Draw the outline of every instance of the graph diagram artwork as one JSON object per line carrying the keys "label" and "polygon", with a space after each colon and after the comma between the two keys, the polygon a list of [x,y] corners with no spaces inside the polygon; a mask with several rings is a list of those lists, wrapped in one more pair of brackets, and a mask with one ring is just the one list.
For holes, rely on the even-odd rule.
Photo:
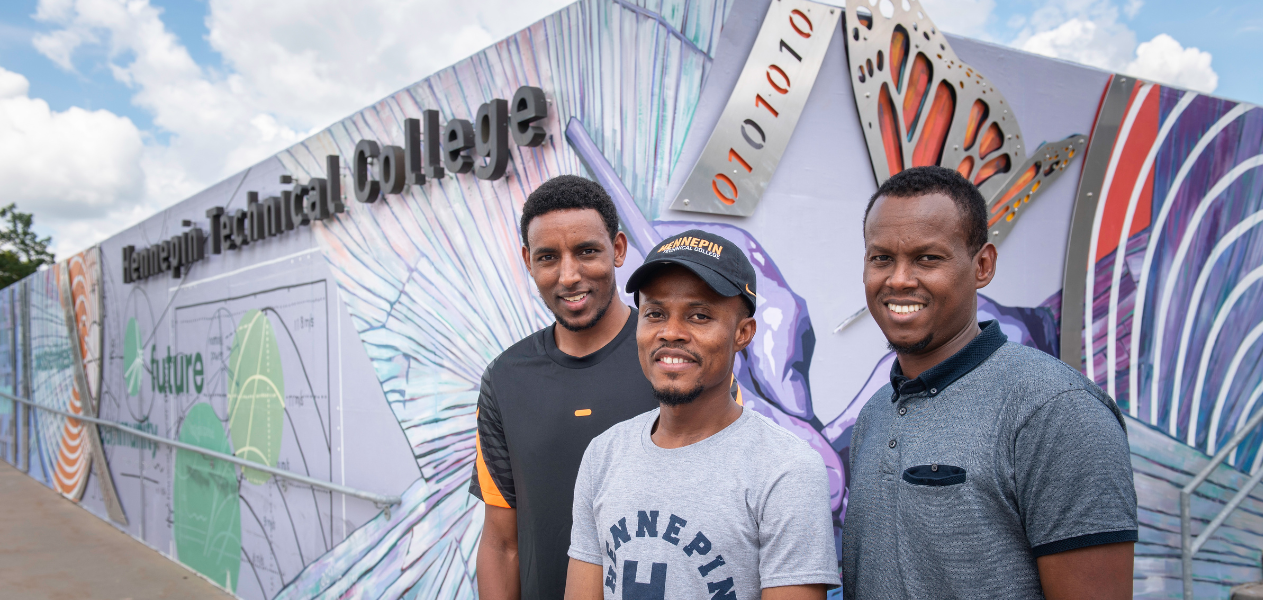
{"label": "graph diagram artwork", "polygon": [[[231,463],[219,461],[192,451],[179,449],[175,459],[173,504],[173,531],[178,560],[229,590],[236,590],[241,562],[241,514],[236,471]],[[210,404],[197,403],[189,411],[181,428],[179,441],[229,455],[231,449],[221,421]]]}
{"label": "graph diagram artwork", "polygon": [[[262,287],[225,297],[203,293],[171,308],[173,339],[155,338],[161,349],[147,348],[146,381],[141,393],[155,391],[166,398],[182,435],[189,426],[197,429],[189,434],[219,445],[207,431],[223,437],[222,452],[326,481],[335,481],[329,379],[328,283],[321,280],[299,284]],[[202,496],[207,488],[189,484],[175,488],[171,508],[175,514],[187,513],[182,522],[210,528],[210,534],[237,541],[235,547],[225,541],[210,554],[193,554],[196,569],[219,581],[226,577],[223,568],[232,553],[240,571],[231,571],[236,593],[245,597],[271,598],[309,562],[332,548],[335,522],[332,494],[257,470],[231,467],[221,473],[232,480],[215,480],[213,492],[222,496],[226,507],[214,507]],[[176,477],[204,472],[204,464],[190,459],[173,469]],[[186,543],[200,544],[206,538],[202,529],[185,530]],[[237,528],[232,530],[232,514],[239,515]],[[217,520],[203,518],[213,509]],[[228,464],[218,460],[215,469]]]}
{"label": "graph diagram artwork", "polygon": [[[230,416],[229,424],[234,448],[233,454],[241,458],[274,467],[280,452],[285,404],[285,382],[277,339],[270,321],[265,313],[255,309],[245,314],[237,326],[228,360],[228,409]],[[257,485],[265,484],[271,475],[265,472],[247,468],[243,472],[248,481]]]}

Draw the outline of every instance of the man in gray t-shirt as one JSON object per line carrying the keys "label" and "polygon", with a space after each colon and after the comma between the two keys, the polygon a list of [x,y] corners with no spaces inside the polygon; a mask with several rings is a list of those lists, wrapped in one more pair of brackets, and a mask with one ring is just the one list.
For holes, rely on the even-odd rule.
{"label": "man in gray t-shirt", "polygon": [[737,246],[721,237],[694,229],[660,243],[628,281],[627,291],[636,295],[638,310],[637,345],[641,364],[660,408],[618,424],[593,440],[584,454],[575,489],[566,600],[627,599],[824,600],[826,589],[839,585],[826,472],[819,454],[791,433],[735,401],[732,393],[734,356],[754,338],[755,278],[753,268]]}

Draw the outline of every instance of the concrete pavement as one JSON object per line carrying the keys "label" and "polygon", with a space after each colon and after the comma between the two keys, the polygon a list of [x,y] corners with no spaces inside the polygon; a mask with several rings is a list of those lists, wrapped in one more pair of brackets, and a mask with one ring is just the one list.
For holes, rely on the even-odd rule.
{"label": "concrete pavement", "polygon": [[232,596],[110,525],[4,462],[0,461],[0,538],[0,597],[23,598],[91,600],[158,599],[229,600]]}

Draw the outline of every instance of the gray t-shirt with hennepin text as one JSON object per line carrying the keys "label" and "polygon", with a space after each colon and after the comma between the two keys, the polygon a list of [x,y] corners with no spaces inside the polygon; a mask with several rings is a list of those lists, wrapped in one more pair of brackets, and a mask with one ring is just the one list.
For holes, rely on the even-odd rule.
{"label": "gray t-shirt with hennepin text", "polygon": [[809,584],[839,585],[826,471],[820,456],[799,438],[748,408],[734,423],[703,441],[676,449],[659,448],[649,437],[660,411],[656,409],[616,425],[592,441],[585,452],[576,485],[569,557],[603,567],[605,599],[751,600],[760,598],[762,588]]}

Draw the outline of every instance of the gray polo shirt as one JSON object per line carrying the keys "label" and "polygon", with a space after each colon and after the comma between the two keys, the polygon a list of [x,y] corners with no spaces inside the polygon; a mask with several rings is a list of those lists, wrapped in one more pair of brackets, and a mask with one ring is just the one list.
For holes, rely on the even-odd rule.
{"label": "gray polo shirt", "polygon": [[952,357],[909,381],[895,361],[890,384],[881,388],[860,412],[852,436],[848,503],[843,530],[844,598],[1043,598],[1036,563],[1037,557],[1094,545],[1137,540],[1137,506],[1125,426],[1115,402],[1081,374],[1045,352],[1008,342],[995,320],[982,323],[982,333]]}

